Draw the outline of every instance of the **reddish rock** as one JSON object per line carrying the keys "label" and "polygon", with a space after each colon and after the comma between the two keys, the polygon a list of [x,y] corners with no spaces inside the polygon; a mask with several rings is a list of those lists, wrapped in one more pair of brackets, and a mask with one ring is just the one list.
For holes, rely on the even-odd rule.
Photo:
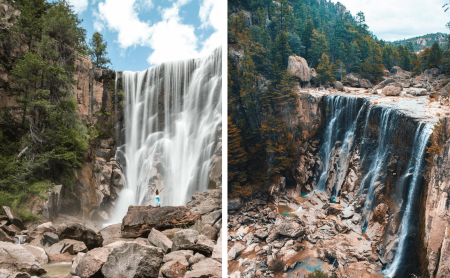
{"label": "reddish rock", "polygon": [[163,267],[161,269],[161,273],[162,273],[164,277],[173,278],[180,277],[184,277],[184,276],[187,271],[187,267],[178,261],[171,261],[163,265]]}
{"label": "reddish rock", "polygon": [[126,215],[123,219],[121,229],[121,236],[127,238],[136,238],[142,236],[148,236],[152,229],[163,230],[183,226],[192,226],[201,216],[191,211],[187,207],[181,206],[177,207],[169,206],[164,207],[142,206],[130,206]]}

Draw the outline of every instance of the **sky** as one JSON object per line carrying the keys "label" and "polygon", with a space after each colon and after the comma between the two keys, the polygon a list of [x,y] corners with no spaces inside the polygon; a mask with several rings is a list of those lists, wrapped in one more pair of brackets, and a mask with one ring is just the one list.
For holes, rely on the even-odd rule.
{"label": "sky", "polygon": [[75,11],[83,21],[81,25],[87,32],[87,42],[95,32],[100,32],[107,43],[108,56],[112,62],[112,69],[122,71],[142,71],[152,66],[171,61],[202,57],[209,55],[214,49],[220,46],[226,36],[226,0],[69,0]]}
{"label": "sky", "polygon": [[[360,11],[364,12],[367,24],[370,30],[380,39],[391,41],[419,36],[431,33],[441,32],[446,33],[450,32],[445,26],[450,20],[450,10],[446,12],[442,7],[445,3],[450,1],[444,0],[339,0],[354,16]],[[336,0],[332,0],[332,2],[339,2]]]}

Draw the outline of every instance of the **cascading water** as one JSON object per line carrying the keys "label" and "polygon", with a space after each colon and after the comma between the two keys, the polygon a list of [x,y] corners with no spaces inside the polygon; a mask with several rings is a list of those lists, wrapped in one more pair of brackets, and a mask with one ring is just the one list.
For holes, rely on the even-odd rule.
{"label": "cascading water", "polygon": [[407,197],[405,210],[402,219],[400,229],[401,230],[397,250],[395,253],[394,259],[390,266],[383,272],[386,277],[395,277],[401,266],[401,262],[405,255],[406,243],[406,239],[410,232],[411,226],[410,222],[414,212],[413,208],[417,204],[417,200],[420,189],[421,170],[423,169],[423,163],[425,154],[426,146],[429,141],[429,138],[433,130],[433,127],[427,124],[423,124],[421,123],[416,130],[414,138],[414,146],[411,158],[408,164],[407,172],[405,174],[401,182],[405,182],[406,178],[404,177],[409,177],[408,197]]}
{"label": "cascading water", "polygon": [[319,172],[319,179],[316,188],[322,191],[326,189],[326,184],[330,170],[329,167],[331,156],[333,149],[338,147],[338,142],[342,143],[339,155],[339,162],[337,163],[336,176],[333,187],[332,198],[333,200],[338,195],[344,181],[345,176],[347,173],[349,154],[354,142],[356,129],[358,120],[361,114],[365,109],[366,103],[362,104],[358,98],[351,98],[339,96],[332,96],[327,98],[327,105],[326,107],[329,121],[327,125],[323,143],[319,151],[320,161],[323,163]]}
{"label": "cascading water", "polygon": [[[130,205],[155,205],[151,188],[161,190],[161,205],[185,205],[195,191],[206,191],[208,187],[208,173],[211,159],[218,140],[218,131],[222,123],[221,103],[222,99],[222,50],[218,47],[211,56],[200,59],[166,63],[141,72],[123,72],[122,83],[125,94],[124,123],[125,144],[118,149],[116,156],[124,167],[125,186],[121,192],[115,207],[113,222],[121,222]],[[154,179],[156,174],[162,177],[163,181]]]}

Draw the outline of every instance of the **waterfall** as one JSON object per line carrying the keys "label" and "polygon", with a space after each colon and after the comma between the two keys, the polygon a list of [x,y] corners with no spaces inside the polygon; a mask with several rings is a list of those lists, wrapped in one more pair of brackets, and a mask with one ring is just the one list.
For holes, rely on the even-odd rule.
{"label": "waterfall", "polygon": [[433,130],[433,127],[427,124],[421,123],[416,130],[414,137],[414,146],[411,158],[408,164],[408,167],[404,177],[408,176],[412,176],[410,179],[408,194],[405,210],[402,219],[400,229],[401,230],[399,240],[397,251],[395,253],[394,259],[390,266],[382,273],[387,277],[395,277],[396,273],[399,269],[401,262],[405,255],[406,243],[406,239],[409,234],[411,228],[410,223],[417,200],[421,182],[420,181],[422,166],[424,159],[427,144],[430,136]]}
{"label": "waterfall", "polygon": [[328,178],[331,155],[335,148],[341,148],[339,152],[336,173],[336,178],[333,185],[332,199],[337,197],[344,181],[347,172],[349,155],[353,145],[358,120],[360,116],[365,110],[367,103],[361,105],[358,98],[351,98],[339,96],[331,96],[327,98],[326,111],[328,115],[328,121],[322,145],[319,150],[319,156],[322,163],[318,176],[319,178],[316,188],[323,191],[326,190],[326,183]]}
{"label": "waterfall", "polygon": [[161,193],[161,206],[172,206],[185,205],[195,191],[206,191],[208,187],[208,178],[210,162],[217,144],[219,132],[222,122],[222,51],[219,47],[209,57],[161,64],[142,72],[123,72],[121,82],[125,94],[124,117],[124,134],[125,144],[117,149],[116,156],[124,168],[125,184],[116,203],[113,222],[121,222],[130,205],[155,205],[154,193],[151,189],[164,189]]}

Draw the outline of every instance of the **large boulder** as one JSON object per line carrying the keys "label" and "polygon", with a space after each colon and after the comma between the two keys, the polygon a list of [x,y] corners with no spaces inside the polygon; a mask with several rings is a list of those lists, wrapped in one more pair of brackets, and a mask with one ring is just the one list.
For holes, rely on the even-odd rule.
{"label": "large boulder", "polygon": [[172,248],[172,242],[169,238],[159,231],[153,228],[149,235],[148,240],[149,243],[155,246],[160,248],[166,253],[170,252]]}
{"label": "large boulder", "polygon": [[277,233],[280,235],[289,236],[287,237],[295,238],[299,237],[305,234],[306,230],[306,228],[302,225],[298,223],[295,219],[282,219],[279,221],[277,221],[276,228]]}
{"label": "large boulder", "polygon": [[8,270],[12,272],[25,272],[31,275],[36,275],[38,276],[47,272],[42,268],[42,267],[38,259],[30,252],[21,245],[11,243],[7,242],[2,242],[0,245],[0,269],[4,269]]}
{"label": "large boulder", "polygon": [[388,85],[392,83],[396,83],[396,80],[391,78],[390,78],[388,79],[387,79],[381,82],[372,89],[375,91],[379,89],[382,89]]}
{"label": "large boulder", "polygon": [[173,251],[182,250],[192,250],[196,252],[199,252],[210,257],[214,248],[214,242],[207,237],[203,235],[199,235],[197,231],[189,229],[185,229],[175,233],[173,241],[173,245],[172,249]]}
{"label": "large boulder", "polygon": [[78,264],[74,272],[71,271],[72,275],[81,277],[82,278],[88,278],[93,276],[98,277],[102,277],[101,269],[106,262],[110,253],[111,253],[114,248],[125,244],[124,240],[123,241],[115,242],[104,247],[96,248],[91,250],[84,255],[77,256],[74,260],[78,260]]}
{"label": "large boulder", "polygon": [[348,84],[352,87],[358,87],[359,85],[359,78],[353,74],[351,73],[347,75],[346,74],[345,78]]}
{"label": "large boulder", "polygon": [[10,207],[4,206],[3,205],[3,209],[6,214],[7,215],[10,222],[21,229],[21,230],[25,230],[27,229],[20,218],[17,213],[13,211]]}
{"label": "large boulder", "polygon": [[386,96],[398,96],[400,95],[402,90],[401,88],[396,86],[389,85],[385,87],[384,87],[382,91],[382,93]]}
{"label": "large boulder", "polygon": [[72,262],[72,266],[70,272],[70,274],[75,275],[76,275],[76,269],[81,259],[84,257],[85,253],[78,253],[76,257],[73,258]]}
{"label": "large boulder", "polygon": [[105,277],[112,278],[123,278],[146,277],[152,277],[157,278],[162,261],[163,261],[164,253],[160,248],[144,245],[132,242],[128,242],[114,248],[109,255],[107,260],[102,268],[102,272]]}
{"label": "large boulder", "polygon": [[89,250],[99,247],[103,246],[103,237],[99,234],[92,230],[88,228],[84,225],[79,223],[70,223],[68,224],[64,224],[58,227],[58,234],[60,240],[67,239],[71,239],[84,242]]}
{"label": "large boulder", "polygon": [[372,83],[367,79],[360,79],[359,82],[359,87],[368,89],[369,88],[373,87]]}
{"label": "large boulder", "polygon": [[117,224],[110,225],[106,227],[99,231],[100,234],[103,238],[103,245],[107,245],[121,238],[121,223]]}
{"label": "large boulder", "polygon": [[35,256],[40,264],[43,265],[48,264],[49,259],[44,249],[39,247],[23,244],[22,247],[26,249]]}
{"label": "large boulder", "polygon": [[337,81],[335,82],[334,82],[333,86],[335,89],[340,90],[342,91],[344,88],[342,83],[338,81]]}
{"label": "large boulder", "polygon": [[395,66],[391,68],[390,73],[394,75],[398,74],[403,73],[403,71],[400,67],[396,66]]}
{"label": "large boulder", "polygon": [[161,269],[161,273],[162,273],[164,277],[171,278],[185,277],[184,276],[187,271],[187,266],[180,262],[181,261],[173,260],[163,265]]}
{"label": "large boulder", "polygon": [[230,249],[228,252],[227,257],[228,255],[228,261],[234,260],[235,259],[245,250],[245,246],[239,243],[235,243]]}
{"label": "large boulder", "polygon": [[158,207],[146,206],[129,206],[127,214],[123,219],[121,229],[121,236],[127,238],[136,238],[142,236],[147,237],[152,229],[162,230],[182,226],[192,226],[200,217],[200,215],[190,210],[184,206],[175,207],[173,206]]}
{"label": "large boulder", "polygon": [[205,277],[212,278],[221,278],[222,276],[222,264],[214,259],[208,258],[208,259],[200,261],[192,266],[192,270],[183,277],[188,278],[201,278]]}
{"label": "large boulder", "polygon": [[66,253],[68,253],[72,255],[75,255],[81,252],[86,253],[84,252],[88,252],[88,250],[84,242],[74,240],[70,239],[65,239],[49,247],[45,250],[48,255],[56,255]]}
{"label": "large boulder", "polygon": [[8,270],[4,269],[0,269],[0,278],[28,278],[32,277],[27,273],[23,272],[12,272]]}
{"label": "large boulder", "polygon": [[310,82],[311,80],[311,74],[310,69],[307,62],[304,58],[294,55],[295,56],[289,56],[288,61],[288,66],[287,70],[292,76],[297,77],[300,81],[305,82]]}

